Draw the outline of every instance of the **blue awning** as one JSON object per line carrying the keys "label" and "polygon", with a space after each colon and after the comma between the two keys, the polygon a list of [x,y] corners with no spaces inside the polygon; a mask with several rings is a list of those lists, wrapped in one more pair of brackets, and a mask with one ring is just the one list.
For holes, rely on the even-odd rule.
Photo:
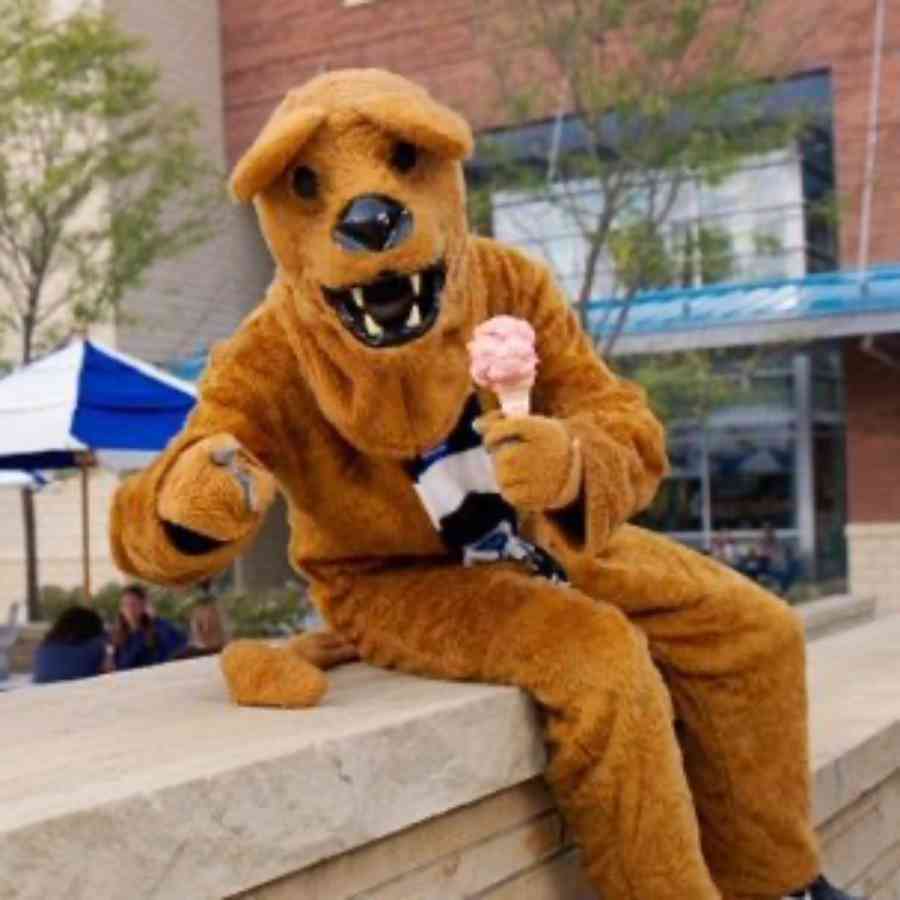
{"label": "blue awning", "polygon": [[[631,302],[625,325],[614,352],[621,355],[835,338],[900,331],[900,265],[868,270],[863,278],[856,272],[835,272],[794,279],[714,286],[700,289],[660,291],[641,295]],[[589,303],[588,320],[591,332],[601,339],[612,331],[622,308],[622,301],[608,300]]]}

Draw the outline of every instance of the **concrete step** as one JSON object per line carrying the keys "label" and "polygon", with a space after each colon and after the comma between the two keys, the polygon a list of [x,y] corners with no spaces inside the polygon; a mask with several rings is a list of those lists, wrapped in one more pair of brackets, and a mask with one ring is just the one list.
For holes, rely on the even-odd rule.
{"label": "concrete step", "polygon": [[836,595],[801,604],[796,607],[797,611],[804,620],[808,639],[812,641],[872,621],[875,617],[877,609],[876,601],[872,598],[860,598],[849,595]]}
{"label": "concrete step", "polygon": [[815,775],[815,816],[829,872],[837,881],[871,900],[900,900],[900,615],[894,614],[816,641],[810,649],[811,724]]}

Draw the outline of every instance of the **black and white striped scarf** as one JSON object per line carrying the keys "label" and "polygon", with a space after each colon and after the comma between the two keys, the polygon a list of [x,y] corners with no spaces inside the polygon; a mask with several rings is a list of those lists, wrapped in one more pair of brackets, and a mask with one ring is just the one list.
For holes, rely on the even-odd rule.
{"label": "black and white striped scarf", "polygon": [[515,510],[501,497],[491,458],[473,424],[482,412],[477,398],[474,394],[467,403],[459,422],[445,441],[408,465],[415,489],[431,521],[447,546],[458,552],[465,565],[506,560],[520,562],[535,574],[557,582],[567,582],[567,576],[561,566],[545,551],[522,538],[518,533],[518,520]]}

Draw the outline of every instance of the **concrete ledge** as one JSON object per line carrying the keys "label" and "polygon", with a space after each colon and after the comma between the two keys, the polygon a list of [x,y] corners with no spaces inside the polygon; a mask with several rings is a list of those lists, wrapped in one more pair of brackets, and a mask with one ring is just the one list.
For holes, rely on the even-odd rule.
{"label": "concrete ledge", "polygon": [[[186,900],[234,896],[336,900],[345,896],[447,900],[458,897],[572,900],[586,895],[559,820],[538,780],[545,758],[532,705],[517,690],[445,683],[382,672],[359,664],[335,673],[325,706],[300,713],[238,709],[227,704],[214,660],[204,659],[68,685],[29,689],[0,696],[0,899],[5,900]],[[894,899],[900,871],[897,828],[900,792],[900,691],[897,684],[900,617],[890,617],[816,642],[810,650],[817,817],[846,882],[877,879],[880,900]],[[865,853],[849,851],[863,842]]]}
{"label": "concrete ledge", "polygon": [[795,607],[804,623],[808,639],[813,640],[838,632],[852,626],[858,625],[873,619],[877,610],[877,604],[875,598],[860,598],[848,595],[838,595],[815,600]]}

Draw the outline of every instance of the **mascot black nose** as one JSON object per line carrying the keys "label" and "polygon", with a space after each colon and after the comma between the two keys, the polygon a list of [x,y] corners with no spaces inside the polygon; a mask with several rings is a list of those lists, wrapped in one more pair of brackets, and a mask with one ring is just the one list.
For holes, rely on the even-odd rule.
{"label": "mascot black nose", "polygon": [[368,194],[357,197],[351,201],[343,211],[333,231],[334,240],[344,249],[354,252],[382,252],[398,246],[410,235],[413,225],[413,217],[409,210],[390,198],[382,195]]}

